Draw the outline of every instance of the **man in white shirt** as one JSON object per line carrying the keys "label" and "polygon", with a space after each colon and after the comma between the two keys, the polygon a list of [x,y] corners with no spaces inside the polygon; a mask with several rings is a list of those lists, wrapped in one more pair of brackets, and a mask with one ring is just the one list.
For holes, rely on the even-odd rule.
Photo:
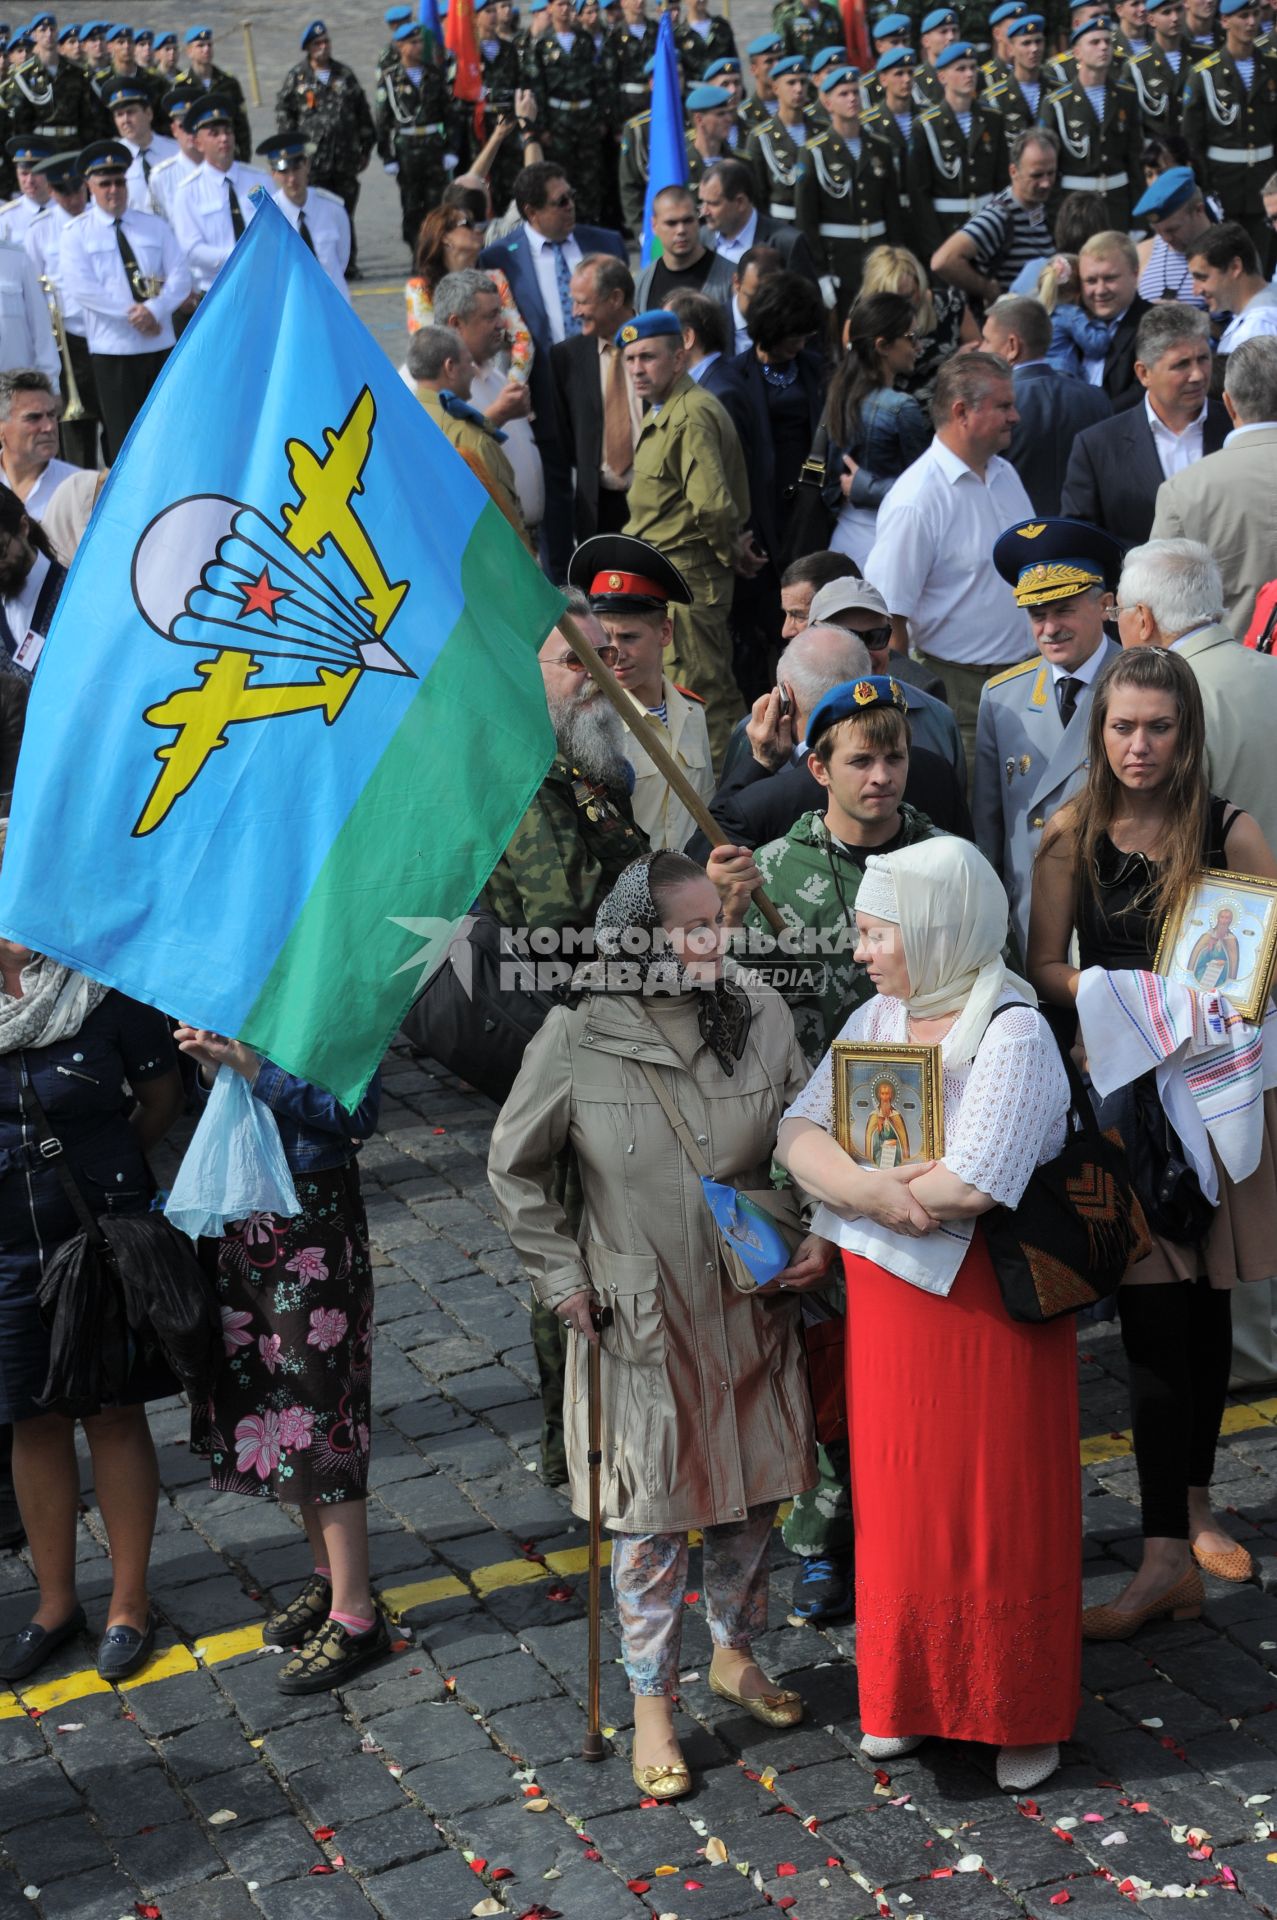
{"label": "man in white shirt", "polygon": [[1032,637],[1026,615],[993,565],[993,548],[1005,527],[1032,519],[1032,506],[1018,475],[1002,456],[1018,420],[1010,368],[995,355],[977,351],[951,357],[939,370],[931,410],[937,433],[929,449],[903,473],[879,509],[877,535],[864,570],[892,610],[893,645],[903,653],[913,649],[939,674],[962,733],[968,765],[974,765],[979,698],[988,679],[1031,653]]}
{"label": "man in white shirt", "polygon": [[272,190],[272,199],[347,301],[351,298],[345,281],[351,246],[351,223],[344,204],[337,194],[310,185],[310,150],[304,133],[292,131],[270,135],[256,146],[257,155],[263,157],[278,184]]}
{"label": "man in white shirt", "polygon": [[87,209],[88,193],[78,169],[78,154],[61,154],[36,164],[51,188],[50,201],[28,230],[25,249],[42,281],[48,281],[60,312],[72,379],[62,373],[63,398],[73,417],[62,416],[61,432],[62,450],[77,466],[97,466],[99,422],[96,387],[89,357],[84,313],[67,296],[62,275],[61,248],[66,229]]}
{"label": "man in white shirt", "polygon": [[45,294],[31,260],[20,245],[0,242],[0,371],[15,367],[37,367],[55,381],[59,375],[60,363]]}
{"label": "man in white shirt", "polygon": [[19,196],[0,207],[0,240],[23,246],[28,228],[48,203],[50,192],[47,180],[36,170],[37,163],[52,156],[55,150],[52,142],[36,135],[18,135],[6,140],[5,151],[14,168],[19,188]]}
{"label": "man in white shirt", "polygon": [[61,402],[53,384],[46,374],[31,368],[0,372],[0,482],[16,494],[32,517],[40,519],[57,486],[78,469],[58,457]]}
{"label": "man in white shirt", "polygon": [[156,216],[128,208],[127,174],[133,156],[120,142],[101,140],[83,150],[78,163],[94,204],[68,228],[62,243],[63,278],[69,297],[85,311],[89,350],[97,386],[108,459],[115,458],[175,342],[172,314],[190,292],[191,278],[183,253],[168,225]]}
{"label": "man in white shirt", "polygon": [[113,118],[118,139],[129,151],[132,159],[127,178],[129,207],[146,212],[155,212],[149,189],[150,175],[157,165],[176,156],[180,150],[175,140],[153,133],[153,102],[151,92],[137,80],[121,80],[108,85],[104,91],[104,103]]}
{"label": "man in white shirt", "polygon": [[1226,222],[1209,227],[1186,251],[1194,288],[1206,299],[1211,313],[1233,316],[1219,339],[1218,352],[1227,356],[1246,340],[1263,335],[1277,335],[1277,290],[1263,278],[1256,248],[1245,228],[1236,222]]}
{"label": "man in white shirt", "polygon": [[271,190],[269,177],[238,162],[234,156],[234,121],[232,103],[214,93],[186,109],[185,126],[193,136],[202,164],[174,195],[174,228],[180,247],[187,257],[192,282],[199,293],[206,294],[255,212],[251,196],[256,188]]}
{"label": "man in white shirt", "polygon": [[152,168],[148,183],[152,211],[173,223],[175,197],[182,184],[198,170],[202,162],[194,137],[185,126],[185,111],[202,96],[195,86],[177,87],[164,97],[163,106],[169,116],[175,152]]}

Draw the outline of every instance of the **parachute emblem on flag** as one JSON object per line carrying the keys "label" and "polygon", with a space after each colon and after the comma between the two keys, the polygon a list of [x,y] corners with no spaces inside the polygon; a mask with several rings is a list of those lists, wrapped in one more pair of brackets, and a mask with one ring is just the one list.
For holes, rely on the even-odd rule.
{"label": "parachute emblem on flag", "polygon": [[[339,718],[365,670],[411,676],[414,670],[383,639],[409,590],[407,582],[390,583],[352,504],[371,450],[376,403],[365,386],[340,429],[325,428],[323,457],[298,439],[285,444],[298,502],[282,506],[283,530],[252,505],[214,494],[187,496],[154,517],[137,543],[132,566],[133,596],[144,618],[166,640],[207,653],[195,666],[200,684],[177,689],[144,711],[144,721],[175,736],[154,752],[161,769],[132,833],[138,838],[155,830],[197,778],[213,752],[227,745],[227,726],[318,710],[329,726]],[[313,677],[256,684],[265,659],[293,660],[309,668]],[[319,563],[332,551],[343,560],[364,591],[352,601],[333,571]]]}

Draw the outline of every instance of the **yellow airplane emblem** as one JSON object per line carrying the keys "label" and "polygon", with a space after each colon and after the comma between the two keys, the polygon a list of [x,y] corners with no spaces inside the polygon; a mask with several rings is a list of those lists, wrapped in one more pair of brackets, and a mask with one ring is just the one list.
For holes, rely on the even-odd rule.
{"label": "yellow airplane emblem", "polygon": [[[144,711],[144,718],[152,727],[177,729],[174,740],[154,752],[161,769],[133,832],[138,838],[154,831],[196,780],[212,753],[227,745],[228,726],[319,709],[329,726],[338,718],[365,668],[358,664],[343,672],[321,667],[313,681],[249,685],[263,667],[249,650],[228,648],[197,664],[200,685],[178,689]],[[323,430],[328,451],[322,458],[298,439],[287,442],[290,478],[297,490],[298,502],[282,508],[286,542],[302,555],[317,554],[330,540],[365,589],[356,604],[368,614],[378,637],[384,633],[407,592],[409,582],[390,583],[351,502],[363,490],[362,473],[370,453],[376,413],[372,392],[364,387],[340,429]]]}

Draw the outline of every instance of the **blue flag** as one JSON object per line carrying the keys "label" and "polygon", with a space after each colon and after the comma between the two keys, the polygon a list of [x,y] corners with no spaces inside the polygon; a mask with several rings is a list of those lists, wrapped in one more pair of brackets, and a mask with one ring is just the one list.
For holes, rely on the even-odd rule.
{"label": "blue flag", "polygon": [[419,23],[433,38],[433,54],[437,56],[444,50],[444,38],[437,0],[419,0]]}
{"label": "blue flag", "polygon": [[660,21],[653,74],[649,136],[649,172],[644,207],[641,248],[641,264],[645,266],[660,255],[660,244],[653,238],[653,203],[656,195],[665,188],[674,185],[686,186],[689,178],[677,61],[670,13],[664,12]]}
{"label": "blue flag", "polygon": [[564,605],[507,520],[270,199],[259,193],[254,217],[162,372],[111,473],[70,572],[34,679],[0,885],[0,931],[190,1023],[233,1036],[354,1106],[402,1017],[497,861],[551,763],[553,740],[536,651]]}

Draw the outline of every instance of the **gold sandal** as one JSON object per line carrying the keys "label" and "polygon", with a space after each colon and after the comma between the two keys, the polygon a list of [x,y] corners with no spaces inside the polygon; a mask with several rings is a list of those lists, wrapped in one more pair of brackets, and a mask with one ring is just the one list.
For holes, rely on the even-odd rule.
{"label": "gold sandal", "polygon": [[632,1777],[643,1796],[660,1801],[671,1801],[683,1797],[690,1792],[692,1784],[690,1772],[686,1764],[681,1762],[640,1767],[632,1762]]}
{"label": "gold sandal", "polygon": [[803,1717],[803,1703],[800,1694],[792,1690],[780,1689],[760,1695],[746,1696],[732,1692],[710,1668],[709,1689],[718,1696],[739,1707],[760,1723],[773,1728],[783,1728],[799,1724]]}

